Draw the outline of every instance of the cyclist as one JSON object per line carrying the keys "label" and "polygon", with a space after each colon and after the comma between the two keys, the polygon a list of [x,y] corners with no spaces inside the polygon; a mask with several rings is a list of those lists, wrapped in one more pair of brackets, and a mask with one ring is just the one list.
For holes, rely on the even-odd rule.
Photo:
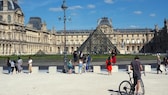
{"label": "cyclist", "polygon": [[[136,91],[136,93],[137,95],[140,87],[141,73],[142,69],[143,70],[141,63],[139,60],[139,57],[137,56],[136,55],[134,59],[131,63],[130,69],[134,71],[133,72],[134,86],[133,91],[137,90]],[[136,85],[136,89],[135,87]]]}

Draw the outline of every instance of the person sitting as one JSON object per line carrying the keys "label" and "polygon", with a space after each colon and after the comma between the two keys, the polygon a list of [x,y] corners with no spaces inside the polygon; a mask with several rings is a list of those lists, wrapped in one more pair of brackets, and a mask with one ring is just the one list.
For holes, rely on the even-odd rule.
{"label": "person sitting", "polygon": [[72,72],[73,67],[71,59],[70,59],[67,65],[68,67],[68,73],[71,74]]}

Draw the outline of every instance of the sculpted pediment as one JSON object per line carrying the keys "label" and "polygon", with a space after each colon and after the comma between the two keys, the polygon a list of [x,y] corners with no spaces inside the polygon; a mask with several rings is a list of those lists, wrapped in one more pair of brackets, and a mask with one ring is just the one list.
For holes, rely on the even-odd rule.
{"label": "sculpted pediment", "polygon": [[21,15],[23,15],[23,12],[20,10],[16,10],[16,12],[14,13]]}

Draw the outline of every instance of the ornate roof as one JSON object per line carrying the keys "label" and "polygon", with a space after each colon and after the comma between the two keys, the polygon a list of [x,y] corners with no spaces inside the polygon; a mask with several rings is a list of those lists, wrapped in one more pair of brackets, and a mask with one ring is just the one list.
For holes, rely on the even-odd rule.
{"label": "ornate roof", "polygon": [[98,26],[106,25],[111,26],[112,26],[112,24],[110,20],[106,17],[104,17],[98,20]]}
{"label": "ornate roof", "polygon": [[30,22],[28,23],[33,25],[33,29],[41,30],[42,24],[41,18],[39,17],[30,17],[29,21]]}
{"label": "ornate roof", "polygon": [[[17,3],[12,0],[8,0],[8,10],[15,10],[19,8],[21,7],[17,4]],[[3,4],[4,0],[0,0],[0,11],[3,11]]]}

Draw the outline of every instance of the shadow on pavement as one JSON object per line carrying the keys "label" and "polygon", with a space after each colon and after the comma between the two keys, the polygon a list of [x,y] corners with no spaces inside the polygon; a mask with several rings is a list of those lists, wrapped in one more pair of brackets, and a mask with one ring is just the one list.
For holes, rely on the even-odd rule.
{"label": "shadow on pavement", "polygon": [[120,95],[119,91],[111,89],[107,90],[110,92],[110,95]]}

